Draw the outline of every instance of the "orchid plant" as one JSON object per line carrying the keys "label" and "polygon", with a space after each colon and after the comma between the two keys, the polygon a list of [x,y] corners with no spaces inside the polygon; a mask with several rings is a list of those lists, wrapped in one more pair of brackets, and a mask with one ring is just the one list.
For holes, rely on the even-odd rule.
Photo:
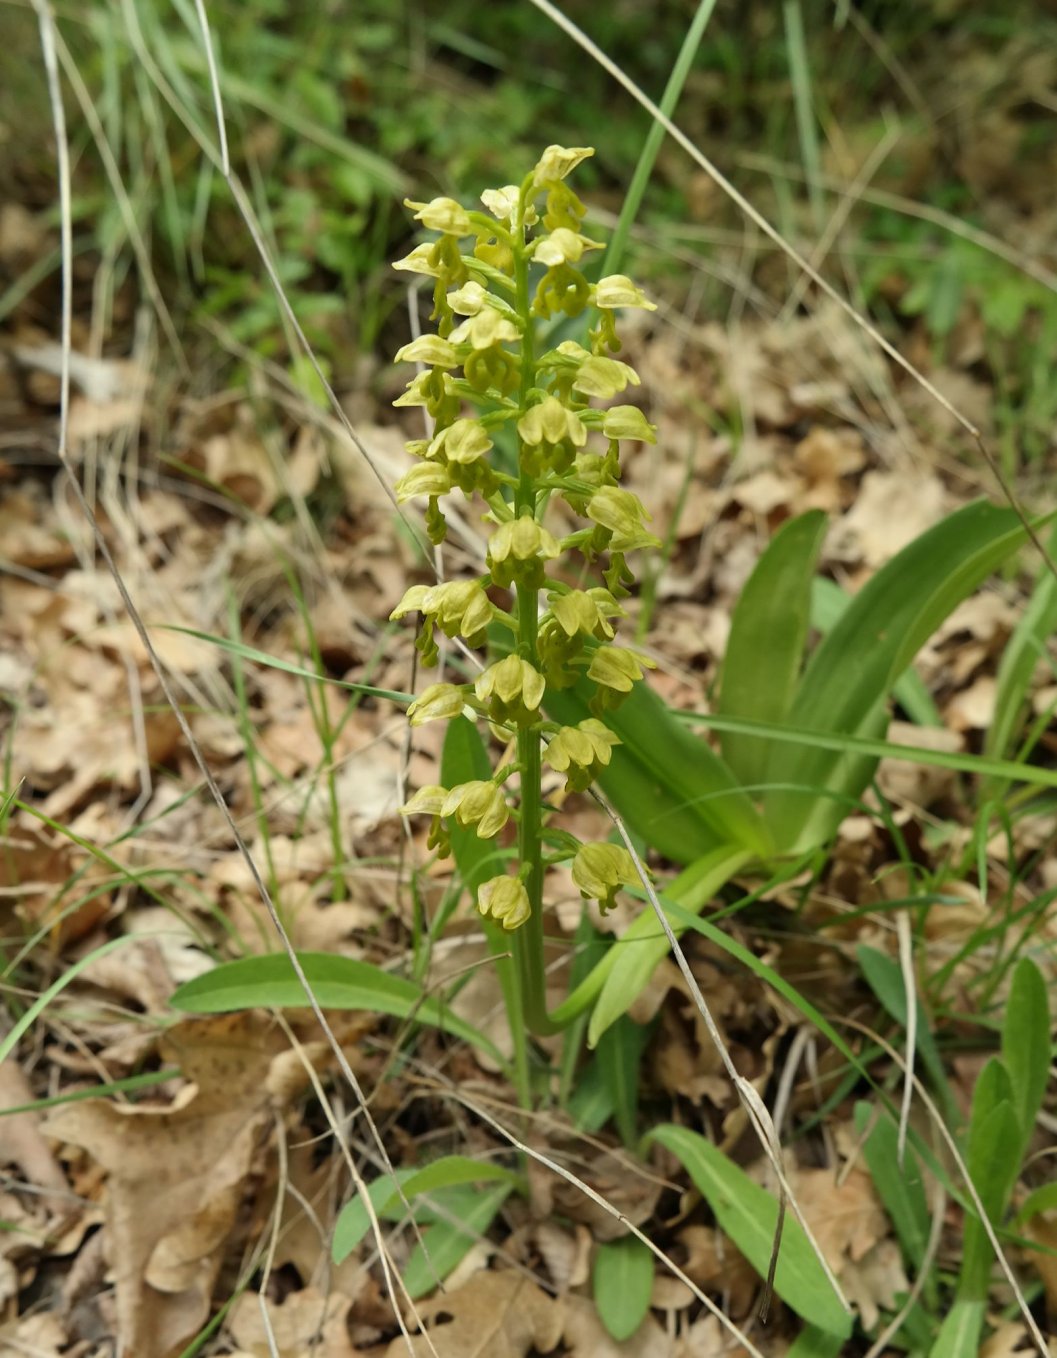
{"label": "orchid plant", "polygon": [[[399,503],[426,498],[426,529],[434,545],[445,539],[444,501],[454,491],[483,502],[490,527],[485,574],[479,578],[410,587],[391,617],[420,616],[417,647],[427,667],[438,662],[436,631],[478,649],[496,625],[509,633],[509,652],[486,666],[473,683],[432,683],[408,708],[411,725],[468,715],[488,723],[493,733],[516,750],[488,779],[420,788],[402,810],[432,817],[429,846],[447,853],[452,821],[489,841],[517,823],[516,868],[480,884],[476,909],[514,934],[525,1019],[536,1032],[551,1028],[543,1000],[542,893],[547,866],[572,859],[572,876],[583,897],[609,909],[619,888],[641,881],[628,849],[610,842],[580,843],[563,831],[545,830],[542,785],[544,765],[565,778],[567,791],[586,791],[620,742],[605,718],[631,691],[651,661],[614,640],[632,581],[627,553],[660,545],[644,526],[649,516],[636,496],[621,485],[621,443],[655,441],[655,431],[635,404],[603,405],[640,382],[633,368],[618,358],[617,310],[655,307],[624,274],[589,282],[579,266],[600,245],[581,231],[585,208],[565,180],[593,149],[550,146],[523,182],[482,193],[483,210],[468,210],[449,197],[407,205],[437,240],[418,245],[394,267],[434,278],[433,332],[402,347],[395,359],[422,366],[395,405],[426,409],[433,434],[406,444],[416,461],[395,487]],[[591,717],[562,726],[544,716],[547,692],[568,688],[584,676],[594,684]],[[543,322],[591,314],[587,348],[569,338],[548,349],[538,342]],[[494,452],[497,433],[509,426],[517,433],[517,469],[505,470]],[[579,526],[559,537],[547,523],[555,498],[564,501]],[[600,583],[583,588],[568,583],[584,574],[575,557],[599,571]]]}

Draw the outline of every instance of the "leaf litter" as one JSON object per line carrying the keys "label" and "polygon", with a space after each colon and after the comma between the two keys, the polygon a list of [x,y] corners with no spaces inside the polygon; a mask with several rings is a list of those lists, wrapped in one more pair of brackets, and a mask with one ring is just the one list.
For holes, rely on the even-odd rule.
{"label": "leaf litter", "polygon": [[[401,1358],[409,1346],[395,1332],[368,1250],[331,1266],[328,1239],[348,1189],[289,1037],[261,1015],[169,1024],[168,995],[216,954],[274,950],[245,865],[207,801],[131,626],[75,527],[53,468],[0,463],[0,624],[7,749],[23,804],[4,818],[0,894],[9,940],[40,934],[18,984],[40,985],[111,937],[128,935],[127,949],[95,959],[50,1011],[19,1066],[0,1066],[0,1103],[6,1109],[137,1073],[168,1072],[155,1089],[0,1118],[0,1151],[14,1174],[3,1190],[0,1353],[101,1353],[114,1336],[128,1358],[166,1358],[186,1346],[247,1277],[223,1322],[229,1354]],[[129,433],[160,418],[155,390],[134,358],[91,356],[79,336],[70,436],[86,466],[102,451],[128,480],[100,488],[100,521],[242,830],[246,831],[298,946],[394,963],[405,957],[414,910],[400,862],[426,860],[420,831],[406,845],[395,813],[402,781],[437,782],[438,744],[428,729],[407,760],[399,724],[373,699],[349,712],[342,692],[245,661],[243,711],[231,656],[172,627],[229,638],[233,603],[242,642],[303,667],[314,635],[327,677],[405,689],[412,673],[408,636],[379,629],[420,563],[349,443],[322,420],[302,424],[237,392],[170,410],[176,447],[145,476],[129,455]],[[956,427],[908,387],[830,304],[817,300],[786,326],[706,324],[633,336],[644,396],[662,437],[630,463],[628,482],[673,535],[644,640],[663,661],[656,686],[672,702],[706,711],[723,653],[732,605],[771,533],[791,516],[818,507],[832,516],[821,569],[852,593],[897,549],[974,490],[944,459]],[[438,1354],[705,1357],[727,1341],[682,1285],[657,1277],[653,1314],[621,1345],[603,1331],[587,1296],[591,1250],[623,1229],[565,1184],[534,1168],[528,1205],[508,1205],[496,1227],[506,1257],[480,1250],[453,1287],[418,1307]],[[914,889],[891,825],[910,836],[919,867],[937,867],[960,833],[958,777],[946,771],[886,762],[877,788],[896,811],[886,822],[875,800],[845,828],[822,879],[773,891],[752,923],[736,917],[726,926],[827,1012],[868,1012],[844,957],[859,940],[895,953],[891,934],[868,913],[821,952],[807,929]],[[630,1171],[626,1153],[554,1116],[542,1143],[665,1245],[692,1279],[744,1320],[758,1301],[759,1280],[686,1186]],[[789,1176],[819,1241],[868,1329],[894,1310],[910,1284],[865,1170],[820,1168],[818,1141],[790,1150]],[[968,600],[932,639],[917,663],[944,720],[934,732],[906,724],[892,733],[951,752],[975,750],[994,709],[996,666],[1023,604],[1010,582]],[[745,1122],[678,974],[663,964],[632,1019],[653,1024],[643,1106],[706,1128],[736,1157],[746,1155]],[[698,939],[687,948],[740,1071],[767,1097],[801,1018]],[[498,1148],[402,1083],[383,1024],[345,1026],[400,1165],[472,1134],[479,1154]],[[51,438],[55,345],[16,312],[6,385],[21,441]],[[432,976],[471,966],[458,1011],[482,1024],[501,1012],[495,976],[464,910]],[[961,903],[927,915],[921,938],[926,970],[955,958],[988,919],[989,904],[972,884],[946,882]],[[977,376],[971,335],[958,365],[931,365],[930,379],[981,428],[993,422],[994,392]],[[965,151],[967,176],[988,187],[1002,179],[1009,110]],[[361,392],[360,432],[395,480],[404,433]],[[420,1063],[452,1064],[499,1098],[507,1094],[495,1066],[424,1036],[415,1052]],[[45,247],[36,218],[8,204],[0,214],[0,256],[29,258]],[[558,883],[552,905],[566,951],[579,902]],[[793,1106],[807,1114],[833,1080],[825,1056]],[[281,1212],[262,1316],[258,1269],[275,1210]],[[966,1000],[982,966],[975,953],[956,962],[953,982]],[[330,1060],[306,1025],[297,1040],[326,1076]],[[1015,1352],[1021,1331],[1000,1326],[985,1352]],[[790,1332],[781,1315],[763,1350],[784,1353]],[[1053,1310],[1053,1270],[1038,1252],[1031,1256]],[[470,523],[452,553],[454,570],[477,541]],[[438,900],[447,883],[436,869],[419,886]],[[938,821],[950,831],[935,851],[922,830]],[[1041,1213],[1032,1237],[1052,1245],[1052,1223]],[[289,1147],[284,1183],[277,1169],[278,1128]],[[588,823],[597,812],[572,800],[566,810]],[[291,604],[290,578],[305,591],[304,612]],[[340,510],[327,510],[328,481],[337,482]],[[703,402],[726,428],[701,426]],[[1047,702],[1041,666],[1030,700]]]}

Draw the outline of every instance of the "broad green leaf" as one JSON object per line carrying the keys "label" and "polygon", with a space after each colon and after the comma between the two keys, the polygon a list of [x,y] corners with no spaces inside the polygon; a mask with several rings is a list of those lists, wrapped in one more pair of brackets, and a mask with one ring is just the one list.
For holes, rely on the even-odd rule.
{"label": "broad green leaf", "polygon": [[838,1358],[844,1343],[843,1336],[831,1333],[809,1324],[800,1333],[787,1351],[786,1358]]}
{"label": "broad green leaf", "polygon": [[[639,916],[612,947],[608,955],[584,985],[589,986],[597,976],[602,976],[602,985],[592,1012],[588,1030],[588,1045],[595,1046],[607,1028],[628,1009],[649,982],[657,965],[669,952],[669,942],[651,905],[646,901]],[[687,909],[700,911],[749,859],[745,850],[722,847],[706,855],[672,883],[661,900],[662,909],[669,899]],[[685,926],[669,916],[673,931],[678,938]],[[571,1004],[578,991],[565,1004]]]}
{"label": "broad green leaf", "polygon": [[[788,715],[803,661],[809,622],[812,579],[827,526],[826,515],[816,509],[784,523],[768,545],[745,585],[733,611],[730,634],[723,663],[719,709],[720,714],[782,724]],[[720,740],[723,757],[744,785],[754,789],[768,782],[771,747],[758,738],[729,731]]]}
{"label": "broad green leaf", "polygon": [[[765,858],[774,850],[769,834],[754,805],[727,764],[676,717],[646,683],[638,683],[618,710],[606,714],[606,722],[623,743],[614,750],[612,761],[598,781],[631,830],[658,851],[678,863],[688,863],[720,844],[737,845]],[[549,715],[566,724],[575,724],[590,715],[591,685],[583,682],[568,690],[548,692],[545,702]]]}
{"label": "broad green leaf", "polygon": [[[674,1154],[708,1202],[721,1228],[731,1239],[763,1278],[767,1276],[778,1219],[778,1202],[703,1136],[686,1128],[667,1123],[648,1135]],[[846,1339],[852,1331],[852,1318],[832,1288],[799,1222],[787,1211],[774,1282],[775,1292],[800,1316],[823,1331]]]}
{"label": "broad green leaf", "polygon": [[1057,1181],[1053,1181],[1042,1186],[1029,1193],[1020,1207],[1013,1221],[1014,1226],[1019,1227],[1026,1223],[1039,1213],[1057,1210]]}
{"label": "broad green leaf", "polygon": [[1050,1016],[1046,985],[1038,968],[1030,958],[1022,958],[1015,967],[1002,1030],[1002,1059],[1012,1087],[1014,1106],[1023,1137],[1022,1155],[1034,1130],[1049,1079],[1051,1057]]}
{"label": "broad green leaf", "polygon": [[[398,1219],[403,1216],[405,1200],[415,1210],[414,1200],[420,1195],[456,1185],[492,1181],[516,1186],[519,1177],[511,1171],[492,1163],[473,1160],[464,1156],[446,1156],[420,1169],[402,1169],[395,1172],[395,1176],[384,1175],[374,1180],[368,1187],[368,1193],[377,1217],[392,1217],[395,1208]],[[370,1230],[370,1218],[361,1195],[357,1194],[343,1208],[336,1221],[332,1245],[332,1259],[339,1264],[360,1244]]]}
{"label": "broad green leaf", "polygon": [[[451,1012],[442,1002],[412,981],[389,973],[364,961],[321,953],[298,953],[299,961],[319,1005],[324,1009],[357,1010],[386,1014],[442,1029],[474,1045],[505,1065],[504,1059],[486,1035]],[[252,1008],[305,1008],[309,1002],[287,954],[272,954],[227,962],[177,988],[171,1000],[172,1007],[191,1013],[219,1013]]]}
{"label": "broad green leaf", "polygon": [[919,1165],[909,1148],[901,1166],[899,1162],[897,1127],[884,1109],[877,1110],[869,1103],[859,1102],[855,1108],[855,1128],[860,1137],[871,1127],[864,1144],[864,1154],[874,1184],[897,1235],[904,1255],[916,1270],[920,1267],[927,1246],[930,1224],[928,1208]]}
{"label": "broad green leaf", "polygon": [[[1007,758],[1014,755],[1030,686],[1038,661],[1046,655],[1046,646],[1057,627],[1057,579],[1047,565],[1043,562],[1030,599],[1003,651],[998,669],[994,717],[985,733],[984,752],[989,756]],[[989,780],[984,791],[984,799],[999,800],[1007,789],[1009,782],[995,778]],[[1057,526],[1047,544],[1051,555],[1057,551]]]}
{"label": "broad green leaf", "polygon": [[[974,1089],[968,1139],[967,1167],[985,1213],[993,1225],[1000,1224],[1002,1214],[1020,1172],[1021,1131],[1014,1108],[1012,1086],[1006,1070],[997,1058],[990,1058],[978,1078]],[[958,1291],[959,1299],[974,1301],[987,1299],[993,1250],[984,1226],[976,1212],[967,1211],[963,1236],[964,1245]]]}
{"label": "broad green leaf", "polygon": [[[916,653],[944,618],[1021,544],[1027,535],[1016,513],[981,501],[957,511],[910,543],[866,584],[816,650],[804,672],[788,717],[790,726],[832,733],[862,733]],[[844,809],[823,795],[825,791],[854,796],[861,792],[862,765],[842,765],[841,755],[815,749],[777,751],[770,770],[774,782],[816,788],[816,793],[777,788],[765,799],[765,816],[781,849],[794,852],[825,842],[838,826]]]}
{"label": "broad green leaf", "polygon": [[615,1241],[599,1245],[596,1251],[592,1275],[593,1293],[596,1310],[605,1327],[615,1340],[620,1342],[631,1337],[640,1326],[649,1308],[655,1268],[653,1254],[636,1236],[629,1235]]}
{"label": "broad green leaf", "polygon": [[978,1358],[980,1350],[980,1340],[986,1308],[986,1301],[972,1301],[964,1299],[957,1299],[945,1317],[936,1340],[930,1351],[929,1358]]}
{"label": "broad green leaf", "polygon": [[[926,685],[913,667],[905,670],[894,683],[892,690],[893,696],[912,721],[921,726],[941,728],[945,723]],[[853,598],[834,581],[820,575],[813,580],[811,603],[811,625],[823,635],[829,633],[846,611]]]}
{"label": "broad green leaf", "polygon": [[598,1042],[595,1060],[612,1099],[614,1118],[620,1135],[626,1146],[633,1147],[637,1141],[639,1080],[641,1058],[651,1030],[646,1026],[632,1022],[626,1015],[622,1016],[609,1027]]}
{"label": "broad green leaf", "polygon": [[448,1190],[446,1201],[459,1220],[459,1225],[449,1219],[437,1221],[423,1232],[423,1241],[416,1245],[402,1274],[404,1284],[411,1298],[416,1300],[430,1292],[449,1275],[466,1254],[488,1229],[503,1203],[512,1190],[512,1184],[502,1183],[485,1190]]}

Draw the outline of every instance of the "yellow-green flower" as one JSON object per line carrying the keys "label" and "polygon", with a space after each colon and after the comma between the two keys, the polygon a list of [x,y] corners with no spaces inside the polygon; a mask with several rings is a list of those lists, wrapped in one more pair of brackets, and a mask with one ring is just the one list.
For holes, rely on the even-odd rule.
{"label": "yellow-green flower", "polygon": [[485,882],[478,889],[477,909],[482,916],[494,918],[507,932],[516,929],[528,919],[531,913],[531,906],[527,892],[521,880],[502,874]]}
{"label": "yellow-green flower", "polygon": [[390,620],[398,620],[413,612],[422,613],[431,623],[435,623],[449,638],[461,634],[471,646],[478,644],[483,638],[482,634],[493,617],[493,607],[478,579],[411,586],[390,615]]}
{"label": "yellow-green flower", "polygon": [[609,843],[589,843],[581,846],[573,861],[572,876],[584,899],[596,899],[603,913],[613,907],[617,891],[623,886],[639,887],[641,879],[630,854],[625,847]]}
{"label": "yellow-green flower", "polygon": [[474,827],[479,838],[486,839],[493,837],[504,827],[509,818],[509,808],[501,788],[489,780],[476,780],[456,786],[449,791],[441,806],[441,815],[446,817],[454,815],[457,823],[465,828]]}
{"label": "yellow-green flower", "polygon": [[623,617],[627,614],[619,605],[608,590],[600,587],[594,587],[586,591],[571,590],[564,594],[553,594],[549,595],[550,611],[568,638],[580,634],[601,639],[611,639],[614,635],[614,629],[608,621],[609,617]]}
{"label": "yellow-green flower", "polygon": [[643,291],[626,276],[618,274],[608,276],[599,280],[594,289],[593,301],[595,306],[601,309],[634,308],[649,310],[657,310],[656,305],[647,299]]}
{"label": "yellow-green flower", "polygon": [[575,264],[579,262],[585,251],[603,248],[601,243],[593,241],[579,233],[565,227],[559,227],[548,235],[537,238],[532,247],[532,255],[536,261],[549,267],[565,264]]}
{"label": "yellow-green flower", "polygon": [[[520,198],[520,188],[516,185],[508,185],[498,189],[485,190],[480,196],[481,202],[489,212],[501,222],[508,221],[516,209]],[[524,225],[533,225],[539,218],[534,208],[530,206],[526,212]]]}
{"label": "yellow-green flower", "polygon": [[611,551],[624,552],[643,547],[660,547],[659,540],[645,530],[641,521],[651,518],[639,499],[631,492],[615,486],[604,486],[593,494],[586,507],[587,517],[611,533],[612,537],[608,545]]}
{"label": "yellow-green flower", "polygon": [[636,440],[652,444],[656,443],[656,428],[648,422],[640,409],[630,405],[611,406],[604,413],[601,431],[607,438],[621,440]]}
{"label": "yellow-green flower", "polygon": [[407,712],[411,726],[419,726],[431,721],[440,719],[449,720],[461,715],[466,707],[466,693],[463,687],[447,683],[439,683],[428,686],[408,707]]}
{"label": "yellow-green flower", "polygon": [[597,777],[601,770],[611,762],[612,748],[622,742],[602,722],[594,718],[588,718],[573,726],[563,726],[551,740],[545,750],[545,759],[555,771],[567,774],[566,791],[585,791]]}
{"label": "yellow-green flower", "polygon": [[529,408],[518,422],[517,428],[523,442],[530,445],[545,444],[555,446],[566,442],[577,448],[582,447],[586,441],[587,431],[583,423],[574,411],[569,410],[555,396],[547,395],[538,403]]}
{"label": "yellow-green flower", "polygon": [[486,430],[479,420],[466,418],[458,420],[437,434],[429,445],[427,456],[431,458],[442,458],[448,462],[466,465],[481,459],[491,450],[493,444]]}
{"label": "yellow-green flower", "polygon": [[462,322],[451,333],[451,339],[454,344],[469,343],[473,350],[484,350],[506,342],[516,341],[519,337],[519,331],[512,321],[491,306],[485,306]]}
{"label": "yellow-green flower", "polygon": [[435,496],[446,494],[451,488],[451,482],[447,469],[438,463],[423,462],[414,466],[399,479],[394,488],[398,505],[422,495]]}
{"label": "yellow-green flower", "polygon": [[546,149],[532,172],[533,187],[537,189],[555,181],[563,180],[568,174],[587,158],[594,155],[594,148],[589,147],[567,148],[553,144]]}
{"label": "yellow-green flower", "polygon": [[458,237],[473,234],[475,229],[465,208],[451,198],[439,197],[427,203],[418,203],[405,199],[405,206],[416,209],[414,215],[427,229]]}
{"label": "yellow-green flower", "polygon": [[526,513],[499,526],[490,539],[488,546],[488,563],[495,583],[508,587],[515,578],[538,583],[543,579],[543,562],[560,556],[560,545],[550,532],[537,522],[531,514]]}
{"label": "yellow-green flower", "polygon": [[545,679],[528,661],[512,654],[488,667],[475,681],[475,694],[480,702],[487,703],[493,721],[527,725],[535,721],[545,690]]}
{"label": "yellow-green flower", "polygon": [[401,348],[395,356],[394,362],[420,362],[434,367],[449,368],[457,366],[458,358],[453,344],[436,334],[421,335]]}
{"label": "yellow-green flower", "polygon": [[600,685],[620,693],[630,693],[634,683],[643,678],[643,668],[656,668],[655,662],[626,648],[604,645],[595,651],[587,672],[588,677]]}

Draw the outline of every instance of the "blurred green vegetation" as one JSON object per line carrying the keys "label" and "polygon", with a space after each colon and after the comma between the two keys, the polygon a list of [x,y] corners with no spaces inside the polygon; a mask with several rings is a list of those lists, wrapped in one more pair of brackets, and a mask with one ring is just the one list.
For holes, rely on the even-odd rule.
{"label": "blurred green vegetation", "polygon": [[[1047,199],[1057,166],[1057,17],[1024,0],[1001,9],[960,0],[783,0],[783,4],[719,0],[677,111],[678,123],[807,253],[875,147],[889,138],[823,265],[830,278],[897,335],[918,327],[938,364],[963,351],[966,323],[982,331],[971,366],[998,391],[998,431],[1012,461],[1046,451],[1057,407],[1045,360],[1057,335],[1057,300],[1051,286],[950,229],[950,222],[990,233],[1045,264]],[[645,112],[527,0],[483,7],[466,0],[333,0],[307,7],[276,0],[214,0],[208,8],[218,58],[233,168],[246,185],[298,317],[322,359],[341,376],[360,355],[389,349],[407,325],[402,316],[383,334],[405,292],[386,266],[410,238],[402,197],[473,191],[501,181],[551,141],[597,146],[583,189],[601,215],[617,212],[650,123]],[[276,300],[227,187],[201,148],[217,140],[208,74],[194,0],[98,0],[59,8],[75,157],[78,232],[123,282],[137,271],[128,225],[98,143],[105,139],[166,299],[179,321],[207,323],[260,357],[289,361],[292,349]],[[662,151],[640,218],[653,244],[628,264],[676,300],[686,291],[686,251],[742,272],[779,307],[794,279],[772,252],[749,257],[738,213],[670,143]],[[31,10],[7,9],[3,21],[12,77],[0,91],[0,120],[7,130],[1,178],[7,196],[55,213],[49,123]],[[648,94],[658,99],[696,6],[691,0],[627,0],[606,8],[570,0],[562,7]],[[726,316],[730,285],[710,276],[699,299],[702,313]],[[939,221],[909,214],[906,202],[948,215]]]}

